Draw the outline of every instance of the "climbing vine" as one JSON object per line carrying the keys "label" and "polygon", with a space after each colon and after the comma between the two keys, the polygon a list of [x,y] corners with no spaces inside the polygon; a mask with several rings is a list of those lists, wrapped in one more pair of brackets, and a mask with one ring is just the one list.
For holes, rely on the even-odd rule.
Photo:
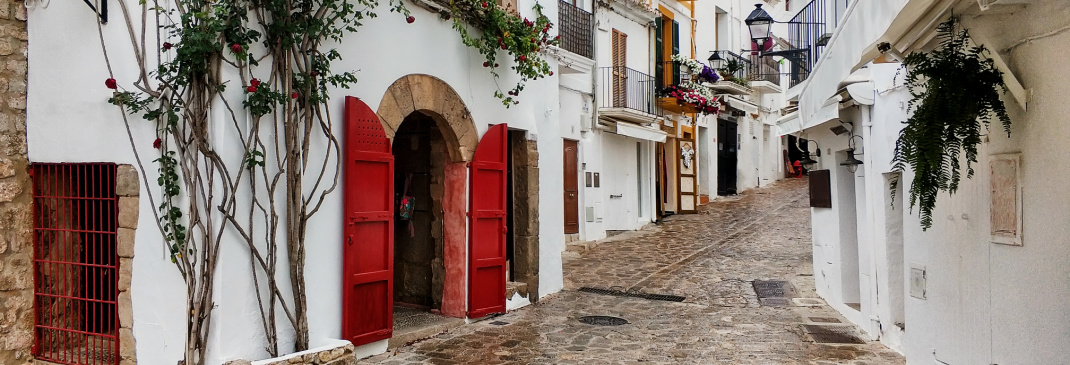
{"label": "climbing vine", "polygon": [[[225,237],[240,237],[251,255],[248,263],[227,260],[225,265],[250,265],[269,355],[280,355],[280,331],[293,333],[293,351],[307,350],[309,343],[304,267],[307,223],[338,184],[340,147],[327,104],[330,88],[347,88],[357,82],[356,74],[331,67],[342,55],[325,44],[340,44],[344,36],[357,31],[363,20],[374,17],[379,0],[144,0],[143,2],[117,1],[129,38],[137,78],[117,81],[103,31],[97,27],[109,72],[104,86],[114,90],[109,102],[121,108],[128,136],[144,178],[148,181],[141,155],[149,154],[157,165],[159,193],[150,188],[148,198],[157,209],[154,214],[172,260],[185,284],[187,322],[184,364],[199,365],[205,362],[214,304],[215,271],[221,264],[220,243]],[[154,141],[136,141],[134,131],[145,127],[128,117],[139,116],[157,131]],[[410,23],[415,20],[399,0],[391,0],[389,10],[405,15]],[[283,290],[279,275],[288,276],[288,290]],[[280,328],[280,316],[290,329]]]}
{"label": "climbing vine", "polygon": [[[986,55],[988,51],[983,45],[971,46],[968,30],[958,30],[958,19],[952,18],[938,27],[939,47],[931,52],[911,54],[905,58],[904,65],[909,71],[906,81],[911,97],[909,105],[913,113],[901,132],[894,149],[893,168],[901,173],[908,164],[914,172],[909,194],[912,207],[919,206],[923,230],[932,227],[932,213],[939,193],[943,190],[953,194],[958,188],[961,177],[961,159],[964,155],[966,163],[966,177],[971,178],[974,173],[972,164],[977,162],[977,146],[982,140],[982,125],[987,128],[992,120],[998,120],[1009,136],[1011,122],[1000,96],[1000,91],[1007,92],[1002,73]],[[897,179],[892,186],[893,193],[898,183]]]}
{"label": "climbing vine", "polygon": [[[516,85],[504,92],[500,88],[493,93],[507,107],[520,103],[517,98],[528,81],[550,76],[554,74],[546,60],[541,57],[540,53],[545,46],[555,46],[559,44],[559,36],[550,37],[549,32],[553,25],[543,12],[543,7],[537,3],[533,8],[536,14],[535,20],[523,18],[487,0],[436,0],[444,7],[439,16],[446,20],[452,20],[454,29],[459,33],[464,44],[477,50],[484,58],[483,67],[488,69],[496,81],[500,76],[498,71],[501,66],[498,62],[499,52],[503,51],[513,59],[511,70],[521,78]],[[476,28],[481,34],[474,35],[469,32],[469,26]]]}

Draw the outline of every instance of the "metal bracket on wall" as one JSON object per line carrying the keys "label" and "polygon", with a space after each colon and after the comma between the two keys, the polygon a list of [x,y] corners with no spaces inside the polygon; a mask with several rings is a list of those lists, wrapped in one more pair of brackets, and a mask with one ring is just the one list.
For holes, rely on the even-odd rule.
{"label": "metal bracket on wall", "polygon": [[99,8],[93,4],[90,0],[83,0],[85,4],[89,6],[100,19],[101,23],[107,24],[108,20],[108,8],[107,4],[108,0],[100,0]]}

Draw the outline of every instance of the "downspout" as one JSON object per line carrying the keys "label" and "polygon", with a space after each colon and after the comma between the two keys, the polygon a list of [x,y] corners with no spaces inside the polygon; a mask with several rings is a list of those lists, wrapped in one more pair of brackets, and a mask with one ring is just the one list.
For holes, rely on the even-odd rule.
{"label": "downspout", "polygon": [[[876,334],[874,340],[879,340],[882,336],[880,320],[880,280],[878,280],[877,253],[877,245],[875,231],[877,229],[875,212],[877,204],[871,204],[867,200],[866,206],[868,219],[866,233],[870,245],[869,264],[870,284],[872,288],[870,296],[873,304],[869,317],[873,331]],[[861,106],[860,110],[863,139],[863,160],[866,162],[863,167],[863,184],[870,185],[871,177],[876,178],[872,155],[868,149],[865,141],[872,136],[872,106]],[[866,195],[866,201],[874,190],[880,192],[884,190],[882,185],[872,190],[870,186],[865,187]]]}

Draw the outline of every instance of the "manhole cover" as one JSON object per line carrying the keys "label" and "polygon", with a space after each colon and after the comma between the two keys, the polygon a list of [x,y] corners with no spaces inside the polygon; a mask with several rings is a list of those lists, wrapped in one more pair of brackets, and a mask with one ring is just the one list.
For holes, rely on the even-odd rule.
{"label": "manhole cover", "polygon": [[842,323],[839,319],[830,317],[808,317],[808,318],[811,322],[824,323]]}
{"label": "manhole cover", "polygon": [[628,321],[622,318],[609,316],[585,316],[580,318],[579,317],[579,321],[586,324],[600,326],[618,326],[630,323]]}
{"label": "manhole cover", "polygon": [[852,326],[807,325],[803,325],[804,330],[813,338],[816,343],[839,344],[864,344],[866,342],[856,337]]}
{"label": "manhole cover", "polygon": [[773,307],[786,307],[790,306],[789,299],[785,298],[759,298],[759,301],[762,306]]}
{"label": "manhole cover", "polygon": [[790,298],[794,296],[795,292],[790,283],[786,281],[769,281],[755,280],[752,284],[756,293],[759,298]]}

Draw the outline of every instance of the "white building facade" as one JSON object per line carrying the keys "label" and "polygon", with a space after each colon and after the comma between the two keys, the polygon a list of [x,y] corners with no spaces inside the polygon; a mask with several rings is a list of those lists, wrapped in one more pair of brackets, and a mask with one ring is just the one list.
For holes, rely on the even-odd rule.
{"label": "white building facade", "polygon": [[[1060,50],[1070,42],[1070,7],[1059,1],[849,1],[829,28],[832,35],[806,80],[788,92],[798,96],[799,112],[780,121],[779,131],[811,140],[810,151],[821,150],[811,174],[811,187],[827,191],[829,200],[812,202],[814,273],[819,295],[873,338],[906,355],[908,364],[1055,364],[1070,361],[1063,349],[1070,339],[1070,318],[1062,304],[1070,295],[1064,281],[1070,273],[1064,234],[1070,216],[1063,212],[1070,196],[1059,184],[1070,172],[1058,160],[1070,132],[1060,120],[1068,107],[1059,101],[1068,78],[1063,71],[1068,66]],[[979,147],[974,177],[963,181],[955,194],[939,194],[931,228],[923,231],[917,207],[911,208],[908,193],[913,172],[908,169],[900,177],[891,164],[899,133],[912,111],[907,107],[911,97],[903,82],[908,71],[899,62],[905,54],[935,49],[935,27],[953,15],[959,17],[975,45],[985,45],[1009,88],[1002,98],[1013,123],[1009,137],[995,121]],[[842,165],[851,146],[862,163],[854,173]],[[892,180],[901,181],[893,192]]]}

